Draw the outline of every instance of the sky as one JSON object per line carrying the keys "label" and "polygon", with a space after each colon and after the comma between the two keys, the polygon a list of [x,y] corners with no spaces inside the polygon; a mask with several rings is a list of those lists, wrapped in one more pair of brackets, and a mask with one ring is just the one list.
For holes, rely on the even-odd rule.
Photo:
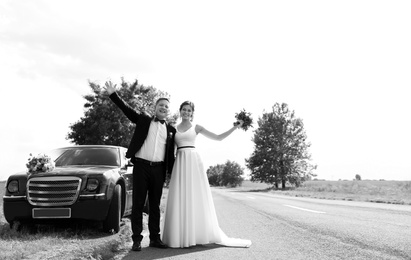
{"label": "sky", "polygon": [[[263,1],[222,0],[194,1],[131,1],[75,0],[65,1],[43,0],[1,0],[0,5],[0,72],[1,88],[0,165],[0,180],[4,180],[13,173],[24,170],[30,153],[35,154],[71,144],[66,138],[70,125],[78,121],[84,114],[84,95],[90,94],[89,81],[102,84],[108,79],[120,84],[122,78],[130,83],[136,80],[141,84],[167,92],[171,97],[171,112],[177,112],[182,101],[191,100],[195,105],[195,122],[218,134],[231,128],[235,114],[243,109],[251,113],[255,122],[276,103],[286,103],[303,122],[311,147],[312,163],[317,165],[317,178],[331,180],[352,180],[357,173],[364,179],[411,180],[411,165],[409,161],[411,142],[411,132],[409,90],[411,86],[411,1],[352,0],[342,1],[325,0]],[[220,143],[199,135],[196,145],[206,168],[229,160],[239,163],[248,175],[244,160],[252,155],[254,128],[247,131],[238,130]]]}

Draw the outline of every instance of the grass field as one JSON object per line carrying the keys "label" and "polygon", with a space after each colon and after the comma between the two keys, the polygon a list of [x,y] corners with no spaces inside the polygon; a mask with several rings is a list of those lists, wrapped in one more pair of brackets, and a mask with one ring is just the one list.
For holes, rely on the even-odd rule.
{"label": "grass field", "polygon": [[316,198],[321,199],[330,199],[356,201],[364,201],[380,203],[403,204],[411,205],[411,181],[385,181],[364,180],[360,181],[307,181],[302,186],[297,188],[281,190],[272,189],[273,186],[262,183],[255,183],[248,181],[244,181],[242,187],[235,188],[240,190],[249,191],[267,192],[291,196]]}

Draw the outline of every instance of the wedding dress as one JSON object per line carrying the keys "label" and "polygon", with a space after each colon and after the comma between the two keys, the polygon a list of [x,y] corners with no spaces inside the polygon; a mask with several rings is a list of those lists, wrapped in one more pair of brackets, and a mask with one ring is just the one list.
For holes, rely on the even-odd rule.
{"label": "wedding dress", "polygon": [[170,181],[164,222],[163,235],[162,239],[169,247],[180,248],[203,244],[213,243],[231,247],[249,247],[252,241],[241,239],[227,237],[224,232],[220,229],[207,176],[202,163],[201,159],[195,149],[195,140],[197,135],[194,124],[191,128],[184,132],[176,132],[175,139],[178,149]]}

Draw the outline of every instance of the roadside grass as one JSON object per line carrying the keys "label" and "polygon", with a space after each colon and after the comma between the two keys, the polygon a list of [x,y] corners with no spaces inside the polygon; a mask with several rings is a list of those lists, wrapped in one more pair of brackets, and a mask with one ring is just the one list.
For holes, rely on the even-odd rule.
{"label": "roadside grass", "polygon": [[[87,222],[83,221],[62,223],[58,222],[52,225],[48,224],[42,224],[30,226],[18,224],[11,228],[4,218],[3,209],[4,182],[0,182],[0,260],[46,259],[83,260],[104,260],[119,259],[128,253],[132,243],[131,236],[132,235],[130,218],[123,218],[120,231],[116,234],[108,234],[100,231],[99,223]],[[165,204],[165,200],[168,190],[164,189],[161,205],[161,212],[164,216]],[[144,214],[143,222],[144,228],[143,233],[148,234],[148,216]]]}
{"label": "roadside grass", "polygon": [[276,189],[267,184],[261,183],[254,183],[250,181],[244,181],[242,186],[235,189],[247,191],[267,192],[277,194],[299,197],[308,197],[322,199],[347,200],[350,201],[363,201],[380,203],[399,204],[411,205],[411,181],[389,181],[367,180],[362,180],[360,181],[309,181],[305,182],[299,188],[291,187],[287,187],[284,189]]}
{"label": "roadside grass", "polygon": [[[16,224],[11,229],[9,224],[2,220],[0,223],[0,250],[1,252],[0,259],[10,259],[14,260],[27,259],[44,259],[46,255],[48,259],[55,259],[64,256],[64,259],[112,259],[122,249],[121,247],[130,236],[126,233],[131,233],[130,229],[124,228],[121,233],[113,235],[101,232],[91,223],[78,223],[28,226]],[[55,254],[56,258],[49,258]]]}

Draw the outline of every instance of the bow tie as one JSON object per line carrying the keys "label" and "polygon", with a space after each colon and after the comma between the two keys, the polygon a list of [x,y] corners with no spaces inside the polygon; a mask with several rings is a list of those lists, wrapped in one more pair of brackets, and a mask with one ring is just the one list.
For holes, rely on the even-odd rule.
{"label": "bow tie", "polygon": [[161,122],[159,123],[164,124],[165,122],[165,120],[161,120],[156,117],[155,117],[154,121],[157,122]]}

